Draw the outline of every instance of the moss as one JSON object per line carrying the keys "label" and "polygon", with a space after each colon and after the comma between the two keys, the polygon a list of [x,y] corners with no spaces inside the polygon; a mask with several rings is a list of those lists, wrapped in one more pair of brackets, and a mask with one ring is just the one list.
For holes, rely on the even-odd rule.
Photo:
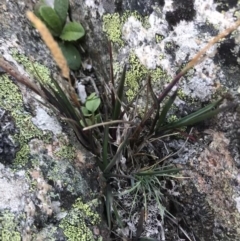
{"label": "moss", "polygon": [[94,237],[90,228],[86,226],[86,221],[92,225],[98,225],[100,222],[100,216],[92,210],[99,204],[96,200],[92,200],[89,204],[84,204],[80,198],[78,199],[77,199],[68,215],[61,221],[60,226],[63,230],[64,235],[66,236],[68,241],[73,241],[77,240],[86,241],[90,241],[94,240]]}
{"label": "moss", "polygon": [[21,236],[19,232],[17,230],[16,232],[17,223],[13,214],[8,211],[1,213],[0,220],[0,234],[1,240],[6,241],[21,241]]}

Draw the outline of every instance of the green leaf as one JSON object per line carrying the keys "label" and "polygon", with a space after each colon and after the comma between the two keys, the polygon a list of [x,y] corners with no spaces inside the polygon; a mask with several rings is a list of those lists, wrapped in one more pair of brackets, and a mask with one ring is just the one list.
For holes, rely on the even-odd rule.
{"label": "green leaf", "polygon": [[69,68],[73,70],[78,70],[80,68],[81,62],[81,58],[79,52],[76,48],[76,47],[71,44],[64,43],[66,44],[60,43],[59,46],[61,49],[63,54],[67,61]]}
{"label": "green leaf", "polygon": [[69,5],[69,1],[67,0],[54,0],[54,9],[57,14],[61,20],[63,24],[64,23],[65,23],[67,16]]}
{"label": "green leaf", "polygon": [[97,98],[98,98],[95,92],[91,93],[87,98],[87,100],[91,100]]}
{"label": "green leaf", "polygon": [[105,169],[103,173],[106,174],[108,174],[111,169],[116,163],[118,159],[120,154],[124,148],[125,148],[129,141],[129,138],[131,134],[131,132],[128,132],[126,135],[125,139],[120,145],[118,148],[118,149],[115,155],[109,163]]}
{"label": "green leaf", "polygon": [[101,116],[99,112],[96,116],[95,114],[95,123],[100,123],[101,121]]}
{"label": "green leaf", "polygon": [[[86,118],[85,120],[87,124],[87,126],[91,126],[92,125],[92,121],[90,119]],[[80,120],[80,124],[84,127],[86,127],[83,121],[84,120]]]}
{"label": "green leaf", "polygon": [[89,112],[87,108],[83,106],[82,108],[81,106],[81,110],[84,116],[87,117],[92,116],[92,113],[89,113]]}
{"label": "green leaf", "polygon": [[46,6],[47,5],[44,0],[41,0],[35,4],[34,7],[34,14],[39,18],[42,20],[43,20],[40,13],[40,7],[45,5]]}
{"label": "green leaf", "polygon": [[61,39],[67,41],[73,41],[77,40],[81,38],[85,35],[85,31],[82,25],[76,22],[68,22],[64,27],[60,36]]}
{"label": "green leaf", "polygon": [[93,113],[97,110],[100,105],[100,98],[94,98],[96,99],[87,100],[85,104],[86,108],[92,113]]}
{"label": "green leaf", "polygon": [[46,24],[56,35],[60,35],[60,34],[62,30],[62,24],[60,19],[54,10],[50,7],[46,5],[42,5],[39,9],[39,12],[42,18]]}

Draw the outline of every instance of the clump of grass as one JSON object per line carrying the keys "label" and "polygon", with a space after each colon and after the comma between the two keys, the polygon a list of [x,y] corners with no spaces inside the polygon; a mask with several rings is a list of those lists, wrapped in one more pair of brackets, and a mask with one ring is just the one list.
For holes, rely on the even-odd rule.
{"label": "clump of grass", "polygon": [[[124,66],[120,80],[118,82],[118,88],[113,76],[112,56],[111,45],[109,50],[110,56],[110,81],[103,84],[104,91],[98,96],[94,94],[87,99],[91,104],[81,104],[72,84],[69,78],[69,70],[60,49],[55,43],[49,31],[39,19],[32,13],[27,12],[27,16],[39,31],[43,39],[53,55],[55,60],[62,72],[62,76],[68,80],[65,85],[64,89],[55,79],[51,79],[51,83],[46,83],[39,77],[38,84],[35,84],[30,80],[23,76],[9,64],[0,58],[0,66],[17,80],[28,87],[42,98],[50,107],[59,112],[63,120],[68,123],[75,133],[79,141],[85,148],[93,153],[96,157],[96,161],[102,173],[102,178],[106,183],[104,190],[103,189],[107,221],[110,228],[115,224],[122,225],[121,218],[118,213],[118,207],[115,196],[133,193],[135,201],[141,194],[144,200],[142,204],[147,212],[147,206],[148,198],[154,198],[158,204],[162,219],[163,219],[167,211],[163,205],[164,196],[161,192],[162,180],[169,178],[175,178],[180,170],[172,166],[165,166],[164,158],[159,156],[156,146],[160,143],[159,139],[174,132],[179,133],[179,128],[186,126],[191,126],[199,122],[210,118],[221,112],[225,108],[218,107],[224,98],[222,98],[187,116],[171,123],[166,122],[167,115],[177,95],[177,90],[169,97],[171,89],[176,86],[180,79],[188,70],[196,65],[201,59],[204,53],[215,43],[220,39],[226,36],[234,30],[240,25],[240,20],[232,27],[226,30],[211,40],[189,63],[172,81],[162,92],[159,96],[156,96],[152,88],[150,75],[145,87],[147,102],[152,104],[150,108],[146,108],[144,117],[139,122],[135,119],[136,111],[132,106],[133,101],[138,100],[138,95],[129,103],[124,103],[124,88],[126,77],[126,66]],[[125,191],[117,195],[113,190],[111,183],[113,179],[124,180],[126,184]],[[139,222],[139,228],[135,238],[140,238],[141,234],[143,220],[142,215]],[[124,163],[125,169],[121,167],[121,163]]]}

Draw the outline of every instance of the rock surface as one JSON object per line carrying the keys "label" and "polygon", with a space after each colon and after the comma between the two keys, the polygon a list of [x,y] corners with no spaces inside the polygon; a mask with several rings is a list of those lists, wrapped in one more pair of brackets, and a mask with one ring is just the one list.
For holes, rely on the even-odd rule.
{"label": "rock surface", "polygon": [[[90,154],[85,152],[81,147],[73,145],[64,132],[65,128],[63,124],[57,123],[51,112],[34,101],[32,95],[22,86],[23,100],[17,85],[4,73],[0,73],[0,142],[0,175],[1,181],[0,191],[7,194],[0,200],[1,217],[0,223],[2,240],[9,240],[10,234],[13,240],[68,240],[86,240],[101,239],[97,232],[92,234],[91,229],[99,224],[100,217],[95,212],[98,184],[91,185],[93,176],[97,175],[91,165]],[[108,81],[108,39],[113,42],[115,75],[119,74],[124,62],[128,64],[126,94],[128,99],[132,99],[137,90],[144,84],[147,74],[152,73],[155,94],[159,94],[163,88],[181,67],[185,65],[207,42],[211,38],[232,24],[239,15],[239,1],[171,0],[150,1],[140,0],[105,0],[99,1],[87,0],[81,1],[71,0],[73,19],[82,23],[87,33],[83,46],[87,50],[98,79]],[[186,169],[183,174],[191,178],[182,181],[178,190],[179,196],[173,198],[172,213],[178,217],[179,224],[189,231],[191,240],[211,241],[224,240],[236,241],[240,239],[240,183],[239,132],[240,126],[238,109],[220,114],[205,129],[212,129],[204,132],[200,131],[198,141],[194,143],[187,143],[180,154],[172,161]],[[177,111],[176,115],[181,116],[191,112],[216,96],[222,88],[229,90],[235,98],[235,102],[239,102],[237,91],[240,85],[239,75],[240,69],[239,31],[236,31],[208,52],[205,60],[188,73],[179,84],[181,90],[176,103]],[[32,1],[4,1],[0,2],[0,50],[5,59],[14,64],[20,72],[35,77],[30,59],[44,78],[49,78],[49,68],[56,74],[56,68],[38,34],[25,18],[25,11],[32,8]],[[156,221],[158,209],[153,205],[145,229],[145,235],[164,240],[179,240],[176,229],[166,231],[160,235],[161,223]],[[167,145],[169,151],[175,151],[184,145],[184,140],[175,140]],[[135,229],[136,222],[129,220],[125,233]],[[4,159],[2,152],[9,154]],[[16,191],[16,183],[21,189]],[[91,196],[87,191],[92,188]],[[139,104],[145,100],[141,98]],[[6,120],[9,124],[6,128]]]}

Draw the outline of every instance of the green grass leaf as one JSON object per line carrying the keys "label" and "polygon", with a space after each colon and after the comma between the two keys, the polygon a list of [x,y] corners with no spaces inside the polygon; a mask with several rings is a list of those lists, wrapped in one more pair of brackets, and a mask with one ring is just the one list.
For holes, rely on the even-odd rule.
{"label": "green grass leaf", "polygon": [[85,31],[83,27],[80,23],[74,22],[68,22],[64,27],[60,36],[61,39],[67,41],[75,41],[81,38],[85,35]]}
{"label": "green grass leaf", "polygon": [[74,70],[78,70],[80,68],[81,64],[81,58],[79,52],[75,46],[69,43],[59,43],[59,47],[61,48],[63,54],[67,61],[67,63],[70,69]]}
{"label": "green grass leaf", "polygon": [[68,11],[69,3],[69,1],[67,0],[54,0],[54,9],[57,14],[61,20],[62,22],[62,24],[64,24],[66,20]]}
{"label": "green grass leaf", "polygon": [[42,5],[39,9],[39,12],[42,18],[46,24],[49,29],[56,35],[59,36],[62,30],[62,23],[60,19],[54,10],[50,7],[46,5]]}
{"label": "green grass leaf", "polygon": [[161,125],[165,124],[164,123],[168,112],[174,102],[174,99],[175,101],[177,95],[177,91],[174,92],[174,93],[168,100],[164,106],[159,117],[158,121],[156,125],[155,131],[158,131]]}
{"label": "green grass leaf", "polygon": [[193,125],[204,120],[210,119],[211,118],[223,110],[223,109],[220,108],[212,110],[214,108],[222,102],[222,99],[219,99],[219,100],[206,106],[207,107],[201,108],[201,109],[174,122],[160,128],[160,130],[166,130],[180,128],[186,126]]}
{"label": "green grass leaf", "polygon": [[111,209],[112,211],[112,207],[113,199],[111,186],[108,184],[107,184],[105,192],[106,192],[105,195],[106,199],[105,203],[106,207],[106,212],[107,220],[109,228],[111,228],[112,214]]}
{"label": "green grass leaf", "polygon": [[118,148],[118,149],[115,155],[105,169],[103,173],[106,174],[108,174],[111,169],[116,163],[123,149],[125,148],[129,141],[129,138],[131,134],[131,132],[127,132],[129,133],[126,135],[125,139],[120,145]]}

